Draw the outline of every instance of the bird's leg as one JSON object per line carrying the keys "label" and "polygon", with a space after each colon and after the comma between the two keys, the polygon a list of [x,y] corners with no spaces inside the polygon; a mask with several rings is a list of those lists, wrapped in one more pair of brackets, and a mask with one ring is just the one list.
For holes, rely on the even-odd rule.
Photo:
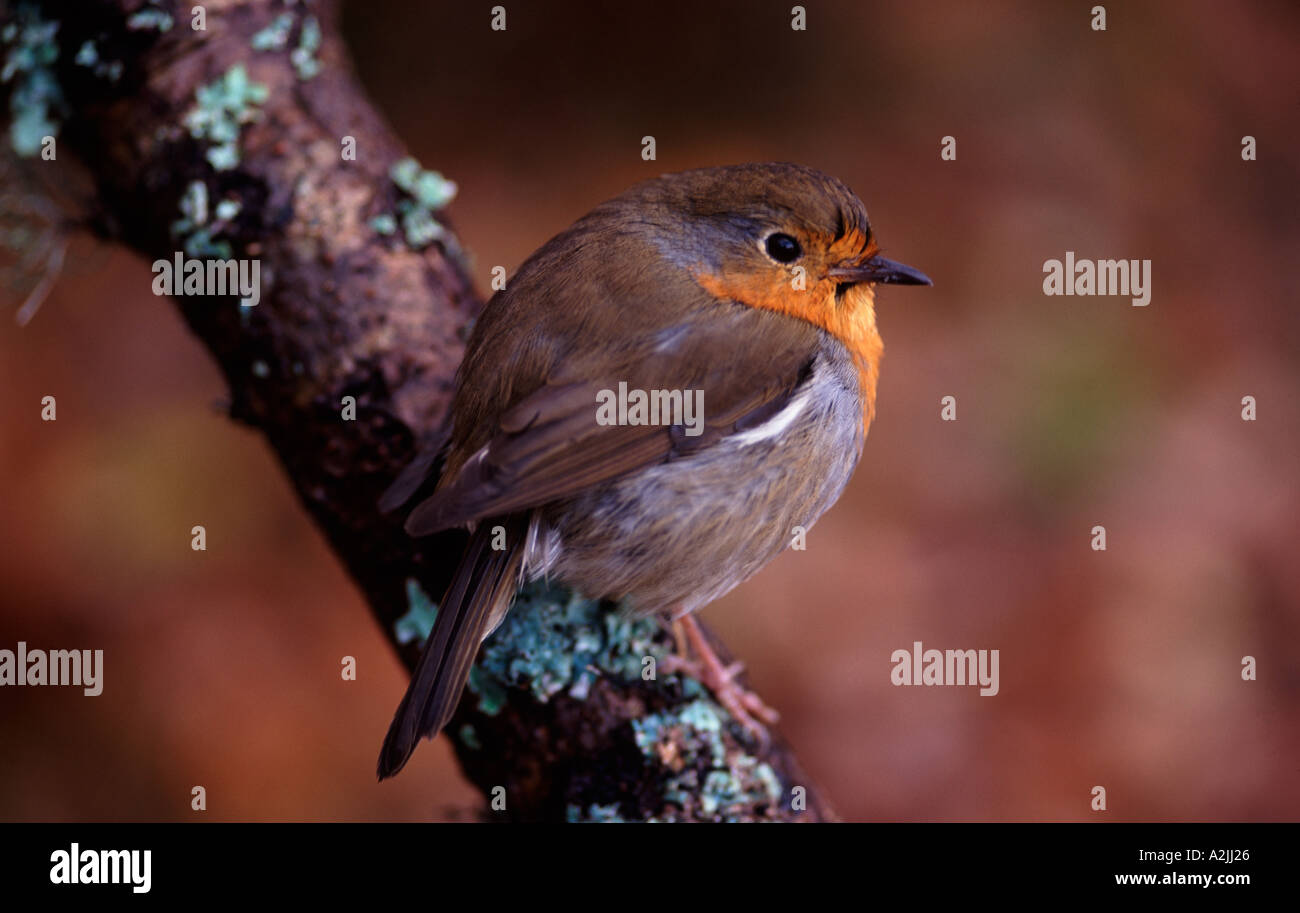
{"label": "bird's leg", "polygon": [[[743,669],[743,664],[738,662],[726,666],[713,650],[692,614],[672,619],[672,629],[677,651],[666,659],[667,672],[683,671],[697,679],[709,689],[728,712],[763,744],[767,744],[769,736],[763,724],[774,725],[779,718],[777,712],[765,704],[758,695],[738,683],[735,678]],[[694,654],[694,659],[687,659],[688,651]]]}
{"label": "bird's leg", "polygon": [[669,661],[675,659],[684,659],[687,653],[688,645],[682,619],[678,616],[674,615],[671,620],[671,632],[674,642],[674,651]]}

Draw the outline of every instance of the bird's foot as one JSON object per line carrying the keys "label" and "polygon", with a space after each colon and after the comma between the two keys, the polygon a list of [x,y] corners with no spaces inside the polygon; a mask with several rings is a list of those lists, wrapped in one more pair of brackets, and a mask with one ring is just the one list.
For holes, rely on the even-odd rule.
{"label": "bird's foot", "polygon": [[[694,677],[707,687],[730,715],[764,746],[769,744],[770,736],[764,724],[773,725],[779,720],[779,714],[764,703],[758,695],[746,688],[735,679],[744,670],[741,662],[725,665],[714,651],[692,614],[673,620],[673,633],[676,644],[676,652],[665,659],[665,670],[670,674],[680,671]],[[693,653],[695,658],[689,658],[687,653]]]}

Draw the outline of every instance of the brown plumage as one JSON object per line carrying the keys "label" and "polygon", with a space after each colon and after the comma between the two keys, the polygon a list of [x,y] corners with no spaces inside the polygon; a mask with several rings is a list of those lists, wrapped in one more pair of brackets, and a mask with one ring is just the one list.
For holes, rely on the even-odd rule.
{"label": "brown plumage", "polygon": [[[460,368],[443,471],[435,492],[413,510],[405,527],[417,536],[464,524],[476,528],[380,755],[380,778],[397,773],[421,737],[437,733],[453,713],[478,645],[505,616],[520,580],[547,574],[590,597],[624,600],[638,612],[690,613],[754,574],[788,545],[797,525],[807,529],[836,500],[854,470],[873,411],[880,346],[874,315],[874,282],[929,283],[921,274],[879,257],[861,201],[841,183],[815,170],[794,165],[772,164],[701,169],[643,182],[588,214],[533,254],[483,310]],[[703,391],[703,417],[696,435],[680,420],[677,425],[600,424],[597,397],[623,383],[628,390]],[[424,469],[403,474],[389,503],[410,495]],[[489,549],[490,529],[506,527],[506,551]]]}

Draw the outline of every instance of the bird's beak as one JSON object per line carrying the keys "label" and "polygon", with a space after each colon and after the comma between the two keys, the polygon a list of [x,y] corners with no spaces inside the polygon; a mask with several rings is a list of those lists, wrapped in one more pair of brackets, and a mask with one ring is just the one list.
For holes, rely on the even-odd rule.
{"label": "bird's beak", "polygon": [[869,259],[856,265],[834,267],[829,272],[829,276],[837,281],[854,283],[863,282],[887,284],[932,285],[932,281],[923,273],[909,266],[889,260],[880,256],[874,256]]}

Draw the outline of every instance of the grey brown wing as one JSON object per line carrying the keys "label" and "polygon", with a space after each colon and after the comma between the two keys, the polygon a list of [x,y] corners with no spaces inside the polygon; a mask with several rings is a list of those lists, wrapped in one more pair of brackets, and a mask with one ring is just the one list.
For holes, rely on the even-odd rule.
{"label": "grey brown wing", "polygon": [[[693,344],[615,369],[593,378],[599,359],[569,367],[566,373],[520,399],[498,418],[493,435],[410,514],[405,526],[412,535],[424,535],[486,517],[503,515],[568,497],[589,487],[666,460],[681,458],[762,422],[785,406],[807,380],[816,348],[813,328],[806,334],[767,321],[780,315],[767,315],[755,325],[775,328],[776,332],[739,334],[732,324],[692,330]],[[704,405],[700,434],[688,435],[683,425],[601,425],[597,420],[598,392],[616,389],[620,381],[641,390],[702,389]],[[744,348],[733,345],[736,338],[746,339]]]}

